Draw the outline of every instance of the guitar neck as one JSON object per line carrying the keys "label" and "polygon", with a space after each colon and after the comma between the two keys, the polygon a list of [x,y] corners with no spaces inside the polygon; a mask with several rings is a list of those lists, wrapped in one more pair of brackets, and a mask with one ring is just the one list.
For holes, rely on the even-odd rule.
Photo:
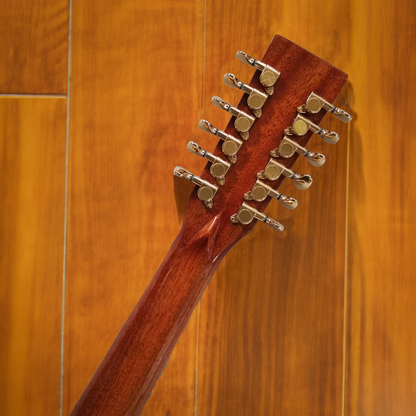
{"label": "guitar neck", "polygon": [[99,416],[136,415],[140,413],[167,362],[170,355],[209,281],[225,254],[220,257],[212,258],[213,253],[212,249],[218,229],[218,224],[215,219],[198,233],[191,236],[182,229],[157,272],[119,334],[72,412],[70,416]]}

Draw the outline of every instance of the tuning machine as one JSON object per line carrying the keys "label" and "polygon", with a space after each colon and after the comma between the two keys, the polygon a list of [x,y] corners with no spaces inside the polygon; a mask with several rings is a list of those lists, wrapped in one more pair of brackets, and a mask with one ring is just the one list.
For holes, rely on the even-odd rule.
{"label": "tuning machine", "polygon": [[262,71],[260,77],[260,81],[265,88],[266,94],[272,95],[274,92],[274,85],[279,77],[281,73],[274,68],[260,61],[258,61],[252,57],[241,51],[238,51],[236,55],[237,59],[246,64],[250,65],[259,70]]}
{"label": "tuning machine", "polygon": [[224,83],[229,86],[241,90],[245,93],[249,94],[247,101],[248,106],[251,108],[254,114],[258,118],[260,118],[262,114],[262,108],[266,101],[269,96],[262,92],[243,83],[234,75],[230,73],[224,74]]}
{"label": "tuning machine", "polygon": [[257,178],[261,179],[276,180],[283,174],[294,182],[294,184],[298,189],[303,190],[308,189],[311,185],[313,181],[311,176],[306,174],[300,174],[296,173],[277,162],[273,159],[270,159],[264,170],[257,173]]}
{"label": "tuning machine", "polygon": [[284,226],[275,220],[267,216],[263,213],[261,213],[257,210],[244,202],[243,202],[238,211],[237,214],[232,215],[230,219],[232,223],[246,225],[251,223],[255,219],[263,222],[271,227],[276,230],[280,231],[284,231]]}
{"label": "tuning machine", "polygon": [[320,167],[325,163],[326,159],[324,155],[319,153],[311,152],[292,140],[285,136],[284,136],[278,148],[271,151],[270,154],[273,157],[277,157],[281,156],[285,158],[289,158],[293,156],[296,152],[305,157],[313,166]]}
{"label": "tuning machine", "polygon": [[223,131],[216,128],[212,124],[205,120],[200,120],[198,126],[202,131],[209,133],[218,137],[223,140],[222,149],[223,152],[228,158],[231,163],[235,163],[237,159],[237,154],[243,142],[240,140],[228,134]]}
{"label": "tuning machine", "polygon": [[352,116],[343,110],[334,106],[334,105],[330,103],[323,98],[316,94],[317,93],[312,92],[307,99],[305,104],[301,105],[297,110],[299,113],[303,113],[308,112],[312,114],[318,113],[322,108],[330,112],[342,121],[347,123],[352,120]]}
{"label": "tuning machine", "polygon": [[231,165],[227,162],[209,152],[205,150],[198,144],[192,141],[190,141],[187,146],[187,149],[192,153],[196,155],[204,158],[211,162],[210,172],[212,176],[216,179],[219,185],[224,185],[225,181],[225,176],[227,172]]}
{"label": "tuning machine", "polygon": [[204,203],[207,208],[212,208],[213,204],[213,199],[218,190],[217,186],[213,185],[197,176],[191,173],[185,169],[177,165],[174,170],[174,175],[180,178],[186,179],[190,181],[199,187],[197,194],[199,199]]}
{"label": "tuning machine", "polygon": [[246,140],[249,138],[249,131],[253,124],[255,120],[255,118],[240,110],[232,106],[220,98],[215,96],[210,100],[215,106],[228,112],[237,118],[234,120],[234,125],[236,129],[240,134],[243,139]]}
{"label": "tuning machine", "polygon": [[324,139],[327,143],[334,144],[338,142],[340,136],[336,132],[328,131],[313,123],[305,117],[300,114],[298,114],[295,119],[291,126],[284,130],[285,134],[290,135],[294,134],[298,136],[301,136],[307,133],[308,130],[311,130],[312,132],[317,134]]}
{"label": "tuning machine", "polygon": [[293,209],[297,207],[298,203],[295,199],[282,194],[281,194],[260,180],[258,178],[251,190],[244,195],[244,200],[253,200],[259,202],[265,200],[267,196],[269,196],[276,199],[283,204],[286,208]]}

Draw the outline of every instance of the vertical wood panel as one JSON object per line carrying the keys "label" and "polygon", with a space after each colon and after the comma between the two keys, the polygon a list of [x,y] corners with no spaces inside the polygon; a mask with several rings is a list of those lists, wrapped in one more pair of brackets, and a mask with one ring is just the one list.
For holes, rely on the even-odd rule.
{"label": "vertical wood panel", "polygon": [[[192,157],[186,150],[186,144],[196,129],[201,110],[203,63],[203,2],[128,2],[118,3],[106,2],[74,2],[71,85],[70,132],[70,194],[68,224],[67,289],[64,384],[64,415],[69,414],[126,319],[156,271],[181,227],[187,198],[192,187],[179,181],[179,187],[185,186],[178,201],[180,213],[176,209],[172,172],[175,165],[182,163],[191,170],[200,171],[204,164],[203,159]],[[196,332],[196,319],[194,315],[182,336],[163,375],[163,380],[155,389],[144,410],[143,415],[192,415],[194,411]]]}
{"label": "vertical wood panel", "polygon": [[[344,275],[347,136],[347,126],[327,116],[321,124],[340,133],[342,140],[333,148],[315,136],[307,147],[327,155],[327,163],[320,169],[312,167],[304,159],[296,163],[295,171],[312,174],[315,182],[308,191],[298,191],[288,180],[281,188],[282,192],[298,199],[299,207],[292,213],[275,202],[269,206],[268,213],[287,227],[282,235],[259,224],[253,232],[234,247],[219,268],[201,301],[201,320],[198,374],[198,415],[332,415],[341,413],[342,394],[343,296]],[[348,3],[330,2],[321,3],[305,1],[291,2],[226,2],[214,1],[207,4],[206,56],[207,60],[205,103],[215,94],[235,103],[241,96],[222,84],[222,75],[232,71],[242,80],[249,80],[253,70],[235,60],[235,52],[240,49],[260,58],[273,35],[279,33],[341,68],[349,58],[349,44],[338,44],[341,35],[348,38],[350,28]],[[204,116],[222,128],[227,117],[214,107],[204,107]],[[348,96],[348,88],[339,100],[345,106]],[[340,13],[347,18],[341,21],[336,18]]]}
{"label": "vertical wood panel", "polygon": [[0,329],[1,333],[0,354],[0,414],[6,416],[42,416],[57,415],[59,411],[60,385],[62,273],[63,255],[66,124],[66,99],[28,98],[4,98],[0,98],[0,193],[1,197],[0,212],[0,273],[1,277],[0,294]]}
{"label": "vertical wood panel", "polygon": [[0,93],[59,94],[66,94],[67,88],[69,0],[33,0],[29,1],[21,0],[6,0],[0,2],[0,68]]}
{"label": "vertical wood panel", "polygon": [[416,168],[415,161],[416,147],[412,132],[416,102],[416,54],[416,2],[408,0],[398,2],[391,0],[383,2],[354,2],[352,39],[353,49],[350,69],[355,117],[351,132],[348,245],[348,331],[347,356],[346,415],[387,416],[395,415],[412,416],[416,414],[416,323],[415,316],[416,276],[414,263],[416,223],[415,217],[416,191]]}

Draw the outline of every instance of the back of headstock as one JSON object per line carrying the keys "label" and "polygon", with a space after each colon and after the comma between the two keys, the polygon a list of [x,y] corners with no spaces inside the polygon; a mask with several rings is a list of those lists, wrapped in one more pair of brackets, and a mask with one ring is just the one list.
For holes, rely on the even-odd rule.
{"label": "back of headstock", "polygon": [[[237,58],[244,63],[252,65],[255,72],[249,84],[245,84],[232,74],[225,74],[224,79],[226,84],[242,90],[243,95],[237,107],[231,107],[219,97],[213,97],[212,103],[223,110],[228,110],[232,118],[223,132],[220,126],[212,126],[209,121],[201,120],[199,125],[202,130],[218,136],[220,140],[214,150],[203,149],[193,142],[188,143],[188,150],[209,160],[200,177],[192,175],[187,178],[197,184],[191,195],[182,236],[185,241],[191,241],[202,229],[211,230],[213,243],[211,259],[224,255],[233,244],[252,230],[257,221],[262,221],[276,229],[282,231],[282,225],[262,213],[273,198],[278,199],[285,207],[293,209],[298,203],[292,198],[279,194],[277,190],[285,177],[290,178],[298,189],[307,189],[313,182],[309,175],[298,174],[292,167],[300,155],[305,156],[313,166],[322,166],[326,159],[323,155],[304,149],[313,133],[317,133],[328,143],[335,144],[339,136],[318,126],[324,116],[329,111],[344,122],[350,121],[349,115],[331,104],[340,92],[348,77],[340,70],[283,37],[276,35],[260,62],[241,52],[237,53]],[[175,175],[188,174],[181,169],[175,168]],[[205,205],[200,199],[208,199]]]}

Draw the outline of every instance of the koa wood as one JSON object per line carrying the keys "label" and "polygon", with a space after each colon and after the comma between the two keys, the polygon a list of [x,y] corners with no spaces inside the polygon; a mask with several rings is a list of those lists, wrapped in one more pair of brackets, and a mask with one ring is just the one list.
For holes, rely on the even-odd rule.
{"label": "koa wood", "polygon": [[[186,218],[182,229],[162,264],[118,336],[72,412],[71,416],[86,415],[138,415],[150,394],[191,314],[215,270],[230,248],[253,228],[257,221],[245,226],[232,224],[229,218],[237,212],[245,193],[251,189],[256,179],[256,173],[264,169],[270,157],[270,151],[276,148],[283,136],[283,130],[291,124],[297,113],[296,108],[303,103],[312,91],[333,103],[347,79],[346,74],[319,58],[284,38],[275,35],[262,61],[280,70],[281,75],[275,86],[275,92],[268,99],[263,109],[263,116],[251,127],[249,140],[244,143],[238,154],[238,159],[227,174],[225,185],[221,187],[214,199],[214,207],[208,211],[197,197],[195,188],[191,195]],[[319,124],[325,114],[324,110],[308,117],[313,123]],[[256,203],[251,200],[250,204],[263,213],[270,200]],[[214,183],[208,164],[202,173],[200,178]],[[297,159],[297,154],[290,158],[278,161],[290,169]],[[263,91],[256,71],[249,85]],[[250,114],[245,95],[237,108]],[[301,147],[306,145],[312,133],[296,138]],[[239,138],[231,119],[225,131]],[[217,156],[223,157],[220,141],[213,152]],[[281,178],[268,184],[277,190],[283,180]],[[175,161],[179,164],[186,166],[186,161]]]}

